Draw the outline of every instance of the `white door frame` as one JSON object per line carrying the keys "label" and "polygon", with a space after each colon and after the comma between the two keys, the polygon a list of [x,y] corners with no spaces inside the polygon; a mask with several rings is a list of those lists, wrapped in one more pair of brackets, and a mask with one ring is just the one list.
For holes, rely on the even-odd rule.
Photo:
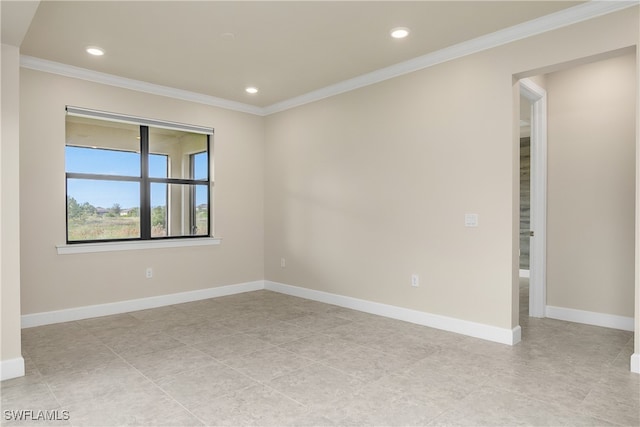
{"label": "white door frame", "polygon": [[531,172],[530,229],[534,232],[534,236],[530,237],[529,315],[533,317],[545,317],[546,301],[546,224],[547,182],[547,95],[546,90],[539,86],[529,79],[520,79],[520,94],[531,102]]}

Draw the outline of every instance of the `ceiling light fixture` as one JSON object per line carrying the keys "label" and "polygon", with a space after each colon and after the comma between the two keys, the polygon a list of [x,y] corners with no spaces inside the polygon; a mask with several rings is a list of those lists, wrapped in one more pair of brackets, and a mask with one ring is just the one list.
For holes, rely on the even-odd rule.
{"label": "ceiling light fixture", "polygon": [[94,46],[90,46],[86,48],[86,52],[92,55],[96,56],[100,56],[104,55],[104,50],[101,48]]}
{"label": "ceiling light fixture", "polygon": [[248,93],[251,94],[256,94],[258,91],[259,90],[255,87],[248,87],[244,90]]}
{"label": "ceiling light fixture", "polygon": [[398,39],[406,38],[409,34],[409,29],[405,27],[396,27],[398,28],[393,28],[390,32],[391,37]]}

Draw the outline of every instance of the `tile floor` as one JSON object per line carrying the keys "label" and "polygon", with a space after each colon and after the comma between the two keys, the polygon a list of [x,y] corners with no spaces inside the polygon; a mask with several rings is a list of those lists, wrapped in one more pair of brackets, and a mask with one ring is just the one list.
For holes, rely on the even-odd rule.
{"label": "tile floor", "polygon": [[[209,425],[233,426],[434,425],[537,425],[541,426],[588,425],[640,425],[640,375],[629,373],[629,358],[633,351],[632,333],[527,316],[526,282],[522,282],[522,342],[512,347],[266,291],[261,291],[130,313],[22,330],[27,376],[2,382],[2,425],[46,425],[103,426],[126,425],[176,426]],[[25,423],[6,419],[5,411],[15,409],[68,411],[69,421]]]}

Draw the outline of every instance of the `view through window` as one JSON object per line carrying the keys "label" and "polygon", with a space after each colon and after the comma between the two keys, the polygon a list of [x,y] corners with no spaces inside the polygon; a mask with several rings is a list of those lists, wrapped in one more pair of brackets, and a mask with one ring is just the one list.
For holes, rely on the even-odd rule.
{"label": "view through window", "polygon": [[210,235],[210,135],[166,127],[151,126],[68,114],[66,120],[66,149],[67,243],[119,240],[142,240],[177,237],[201,237]]}

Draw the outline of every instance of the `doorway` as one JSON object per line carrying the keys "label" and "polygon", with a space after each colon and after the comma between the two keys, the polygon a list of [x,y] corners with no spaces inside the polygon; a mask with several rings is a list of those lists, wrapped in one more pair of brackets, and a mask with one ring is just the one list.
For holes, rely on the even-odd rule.
{"label": "doorway", "polygon": [[[528,253],[528,258],[526,262],[520,261],[521,265],[526,265],[528,269],[520,268],[528,272],[529,284],[529,316],[536,317],[544,317],[546,298],[546,203],[547,199],[546,190],[547,164],[547,95],[545,90],[530,79],[521,79],[520,84],[520,96],[530,104],[528,129],[529,139],[529,209],[521,212],[520,242],[526,241],[527,245],[521,245],[520,258],[527,258],[521,249],[525,248]],[[528,229],[521,226],[528,225]]]}
{"label": "doorway", "polygon": [[[637,130],[637,60],[635,48],[624,49],[549,67],[531,74],[542,74],[541,78],[528,79],[542,82],[551,95],[551,109],[550,134],[553,139],[548,166],[550,186],[543,199],[538,199],[546,188],[546,163],[535,160],[546,160],[546,131],[541,145],[536,145],[537,118],[544,121],[542,128],[546,129],[546,115],[537,115],[541,109],[546,109],[546,91],[540,91],[526,79],[519,80],[519,94],[532,101],[531,166],[531,245],[529,303],[531,316],[544,317],[625,331],[634,331],[634,302],[637,307],[638,296],[634,278],[637,273],[634,263],[638,256],[634,225],[636,218],[636,172],[640,164],[636,161],[638,149]],[[635,353],[631,358],[632,371],[637,372],[640,366],[636,342]],[[540,253],[545,254],[548,240],[549,260],[534,258]],[[543,220],[543,229],[550,233],[541,232],[535,220]],[[540,213],[540,202],[545,203],[544,211],[536,217],[536,209]],[[545,172],[540,176],[535,176],[543,165]],[[549,209],[548,220],[544,214],[547,210],[547,196]]]}

